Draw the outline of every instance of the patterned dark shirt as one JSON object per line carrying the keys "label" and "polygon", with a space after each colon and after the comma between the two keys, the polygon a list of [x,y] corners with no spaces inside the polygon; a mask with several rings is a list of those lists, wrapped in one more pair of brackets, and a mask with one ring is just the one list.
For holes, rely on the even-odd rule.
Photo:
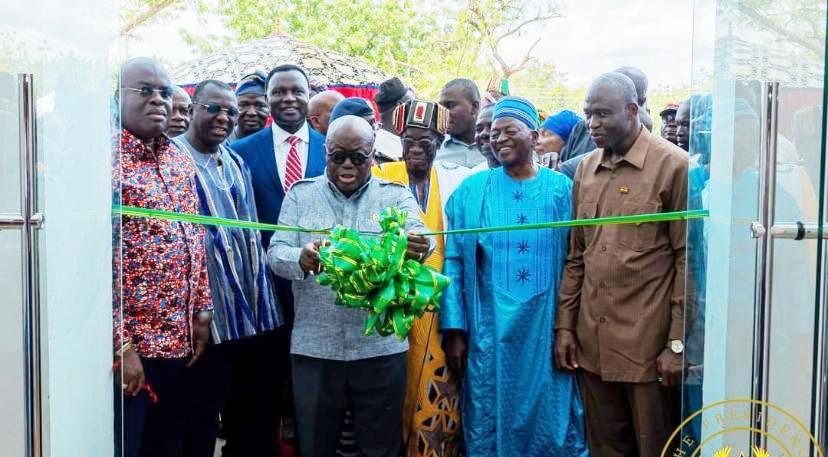
{"label": "patterned dark shirt", "polygon": [[[125,216],[113,222],[115,250],[113,272],[115,278],[113,312],[115,349],[129,340],[137,352],[141,357],[185,358],[192,353],[191,317],[198,312],[212,310],[204,250],[204,228],[198,225],[148,218]],[[198,214],[198,200],[193,187],[194,170],[189,158],[165,137],[158,138],[155,152],[126,129],[114,140],[113,183],[115,203],[132,206],[187,213]]]}

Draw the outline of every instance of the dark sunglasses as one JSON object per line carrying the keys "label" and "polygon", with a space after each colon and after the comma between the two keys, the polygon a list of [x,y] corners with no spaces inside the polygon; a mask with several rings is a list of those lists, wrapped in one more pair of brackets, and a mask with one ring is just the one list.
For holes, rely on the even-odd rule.
{"label": "dark sunglasses", "polygon": [[216,115],[222,112],[226,112],[230,118],[234,118],[238,117],[239,113],[238,109],[232,107],[226,108],[218,104],[214,103],[205,104],[196,102],[194,104],[199,106],[206,110],[209,114]]}
{"label": "dark sunglasses", "polygon": [[345,163],[346,160],[350,159],[351,163],[355,166],[360,166],[367,162],[371,158],[371,154],[366,155],[358,152],[345,152],[340,151],[332,153],[328,153],[327,156],[330,161],[337,165],[341,165]]}
{"label": "dark sunglasses", "polygon": [[171,99],[173,94],[173,89],[170,87],[165,87],[157,88],[150,86],[144,86],[140,88],[124,87],[121,88],[128,90],[139,93],[142,97],[147,98],[157,93],[164,99]]}

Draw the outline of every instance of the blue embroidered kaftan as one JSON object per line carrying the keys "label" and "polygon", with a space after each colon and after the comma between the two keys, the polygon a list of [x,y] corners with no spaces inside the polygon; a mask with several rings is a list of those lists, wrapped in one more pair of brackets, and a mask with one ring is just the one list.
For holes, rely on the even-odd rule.
{"label": "blue embroidered kaftan", "polygon": [[[528,457],[541,456],[584,457],[588,455],[584,435],[583,408],[575,377],[554,367],[553,357],[556,299],[567,251],[567,229],[544,229],[447,236],[444,272],[453,281],[444,293],[440,316],[441,330],[460,329],[467,333],[469,346],[467,368],[463,389],[461,410],[468,456]],[[455,229],[535,223],[571,219],[571,181],[561,174],[542,167],[533,179],[517,181],[508,176],[502,167],[476,174],[465,180],[448,201],[446,211],[449,229]]]}

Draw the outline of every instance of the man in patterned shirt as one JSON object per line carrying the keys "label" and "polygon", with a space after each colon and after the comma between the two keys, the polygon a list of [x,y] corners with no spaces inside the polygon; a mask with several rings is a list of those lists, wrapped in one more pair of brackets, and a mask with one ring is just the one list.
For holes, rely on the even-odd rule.
{"label": "man in patterned shirt", "polygon": [[[195,362],[203,353],[208,340],[212,309],[205,259],[203,227],[188,223],[124,216],[114,231],[114,346],[116,362],[121,367],[115,387],[116,414],[115,419],[116,456],[182,456],[182,410],[180,401],[186,389],[182,381],[185,367]],[[163,134],[168,125],[173,89],[167,72],[154,60],[140,58],[127,61],[121,68],[121,84],[119,89],[121,129],[114,146],[113,186],[117,204],[194,214],[198,214],[198,201],[192,183],[194,171],[189,158]]]}

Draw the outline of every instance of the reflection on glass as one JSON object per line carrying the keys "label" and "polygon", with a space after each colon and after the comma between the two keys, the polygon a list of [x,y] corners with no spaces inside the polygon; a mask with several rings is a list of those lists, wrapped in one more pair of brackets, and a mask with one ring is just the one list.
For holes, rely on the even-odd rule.
{"label": "reflection on glass", "polygon": [[18,93],[17,75],[0,71],[0,213],[10,213],[19,214],[21,210],[20,205],[19,150]]}
{"label": "reflection on glass", "polygon": [[[773,4],[757,1],[722,2],[696,0],[694,16],[694,41],[690,133],[689,207],[710,209],[712,218],[690,222],[688,233],[687,362],[689,367],[683,388],[683,409],[685,417],[707,404],[726,399],[757,397],[763,389],[752,386],[754,352],[759,344],[754,331],[757,254],[757,240],[751,237],[750,225],[759,215],[760,157],[764,124],[762,85],[767,82],[779,82],[774,221],[816,223],[818,203],[822,198],[818,186],[822,159],[821,142],[825,133],[822,125],[826,7],[825,1],[778,2]],[[767,398],[806,423],[810,423],[813,393],[814,345],[817,252],[815,240],[776,240],[773,252],[773,292],[769,300],[770,355],[768,361]],[[695,438],[709,438],[718,428],[702,424],[717,424],[714,415],[704,415],[687,427]],[[730,439],[727,444],[744,451],[749,442]],[[766,446],[772,455],[779,455],[782,449],[770,441]]]}

